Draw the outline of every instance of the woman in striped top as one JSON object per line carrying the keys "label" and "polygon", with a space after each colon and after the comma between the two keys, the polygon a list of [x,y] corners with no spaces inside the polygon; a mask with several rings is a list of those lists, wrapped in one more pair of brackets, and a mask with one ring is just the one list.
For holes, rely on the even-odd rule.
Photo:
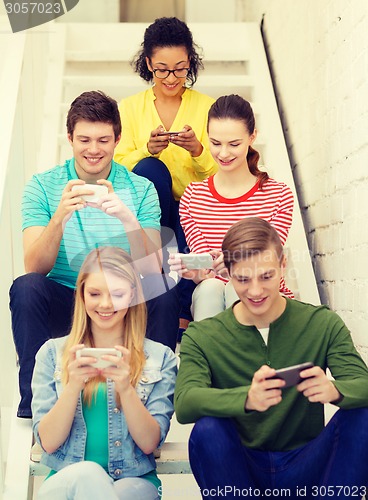
{"label": "woman in striped top", "polygon": [[[192,182],[186,189],[180,201],[180,219],[190,251],[196,253],[210,252],[213,257],[213,269],[188,270],[177,255],[170,255],[171,270],[177,270],[183,278],[192,279],[198,284],[193,294],[192,303],[193,319],[198,320],[212,316],[230,305],[237,297],[228,280],[227,272],[224,266],[221,246],[224,235],[233,224],[243,218],[257,216],[270,222],[277,230],[283,244],[285,243],[292,220],[293,204],[293,194],[286,184],[271,179],[266,172],[260,171],[258,167],[259,154],[252,146],[257,134],[253,112],[250,104],[238,95],[221,96],[210,108],[208,119],[208,130],[211,153],[219,168],[217,173],[202,182]],[[294,297],[282,278],[280,290],[285,296]]]}

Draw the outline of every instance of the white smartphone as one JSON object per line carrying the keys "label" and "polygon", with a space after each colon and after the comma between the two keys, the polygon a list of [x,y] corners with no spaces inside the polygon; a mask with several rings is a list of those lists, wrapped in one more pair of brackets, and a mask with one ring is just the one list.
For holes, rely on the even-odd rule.
{"label": "white smartphone", "polygon": [[80,184],[72,186],[72,192],[76,189],[84,189],[88,190],[93,191],[93,194],[87,195],[81,195],[81,196],[85,201],[90,202],[96,202],[103,196],[108,194],[108,190],[107,186],[103,185],[95,184],[90,184],[78,185]]}
{"label": "white smartphone", "polygon": [[194,253],[185,254],[179,253],[181,254],[177,254],[182,261],[185,265],[188,270],[193,269],[213,269],[213,256],[209,253],[198,254]]}
{"label": "white smartphone", "polygon": [[76,358],[85,357],[93,357],[97,359],[97,362],[87,365],[93,367],[102,369],[111,366],[116,366],[111,361],[107,360],[101,358],[101,356],[106,355],[112,355],[121,358],[121,352],[114,348],[97,348],[88,347],[80,349],[76,352]]}

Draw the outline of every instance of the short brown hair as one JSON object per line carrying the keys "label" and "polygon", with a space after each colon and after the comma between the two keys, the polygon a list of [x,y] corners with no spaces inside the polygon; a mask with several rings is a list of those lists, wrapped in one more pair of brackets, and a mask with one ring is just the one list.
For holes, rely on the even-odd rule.
{"label": "short brown hair", "polygon": [[90,122],[98,122],[111,124],[114,131],[115,141],[121,134],[122,129],[119,110],[116,100],[108,96],[103,91],[87,91],[78,96],[72,103],[69,110],[66,123],[67,131],[72,139],[76,123],[82,120]]}
{"label": "short brown hair", "polygon": [[270,223],[263,219],[256,217],[249,217],[243,219],[232,225],[224,237],[222,245],[222,250],[224,257],[224,263],[229,272],[234,264],[273,247],[275,250],[280,263],[283,257],[283,247],[279,236],[277,232]]}

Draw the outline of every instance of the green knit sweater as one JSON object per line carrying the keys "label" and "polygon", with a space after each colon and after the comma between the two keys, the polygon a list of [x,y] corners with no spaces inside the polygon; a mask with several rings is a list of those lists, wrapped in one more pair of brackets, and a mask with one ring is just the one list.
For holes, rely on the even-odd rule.
{"label": "green knit sweater", "polygon": [[302,446],[318,435],[324,427],[324,409],[321,403],[311,403],[293,387],[283,390],[283,402],[263,412],[245,412],[244,405],[254,372],[265,364],[277,369],[308,361],[325,369],[329,368],[335,379],[335,385],[344,398],[336,405],[344,409],[368,406],[368,369],[353,345],[349,330],[339,316],[324,306],[315,306],[287,298],[286,308],[282,315],[270,325],[268,346],[255,326],[243,326],[236,319],[231,308],[212,318],[191,323],[183,336],[180,354],[181,358],[175,393],[175,408],[178,421],[182,423],[194,422],[202,416],[231,417],[235,420],[242,443],[249,448],[272,451],[286,451]]}

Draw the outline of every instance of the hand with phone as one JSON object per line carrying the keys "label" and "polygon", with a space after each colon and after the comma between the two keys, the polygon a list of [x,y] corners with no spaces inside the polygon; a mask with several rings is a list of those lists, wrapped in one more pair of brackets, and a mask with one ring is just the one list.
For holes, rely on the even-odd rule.
{"label": "hand with phone", "polygon": [[273,379],[282,379],[285,383],[282,388],[284,389],[290,387],[295,386],[301,383],[305,379],[300,375],[303,371],[313,367],[315,365],[311,362],[304,362],[306,363],[299,364],[284,368],[276,370],[275,375],[268,378]]}
{"label": "hand with phone", "polygon": [[245,410],[250,410],[265,411],[272,406],[279,404],[282,399],[282,390],[289,387],[295,386],[298,391],[302,393],[311,402],[318,402],[324,404],[334,402],[340,400],[342,396],[336,388],[332,381],[328,379],[327,375],[321,367],[315,366],[310,362],[300,364],[276,370],[264,364],[254,375],[251,386],[249,390],[245,405]]}
{"label": "hand with phone", "polygon": [[86,207],[87,203],[83,197],[83,194],[94,194],[91,190],[85,188],[86,182],[80,179],[73,179],[68,182],[63,190],[59,204],[52,218],[55,224],[60,226],[65,224],[70,218],[75,211],[80,210]]}
{"label": "hand with phone", "polygon": [[151,155],[156,155],[160,153],[169,146],[170,138],[168,133],[167,133],[162,125],[159,125],[156,129],[152,130],[147,144],[147,149]]}
{"label": "hand with phone", "polygon": [[213,259],[213,267],[215,274],[224,278],[229,279],[230,279],[230,276],[228,271],[225,265],[224,260],[223,252],[220,250],[211,250],[211,254]]}
{"label": "hand with phone", "polygon": [[[84,347],[76,351],[76,355],[77,359],[82,358],[81,360],[82,364],[85,357],[84,366],[91,366],[95,368],[102,369],[112,366],[117,366],[115,357],[120,359],[122,355],[120,351],[115,348],[104,348],[88,347]],[[94,358],[92,362],[90,358]]]}
{"label": "hand with phone", "polygon": [[110,216],[115,217],[123,223],[126,232],[140,229],[135,215],[128,206],[124,203],[119,195],[115,192],[111,181],[104,179],[97,180],[97,184],[99,188],[104,188],[104,194],[98,197],[93,206],[101,210]]}
{"label": "hand with phone", "polygon": [[201,143],[197,138],[195,133],[191,126],[185,125],[181,131],[172,131],[174,132],[166,131],[161,125],[152,131],[147,145],[148,152],[153,155],[159,154],[162,151],[167,148],[170,142],[185,149],[190,153],[192,157],[199,157],[203,150],[203,147]]}
{"label": "hand with phone", "polygon": [[177,255],[188,270],[197,269],[213,269],[213,259],[211,253],[202,253],[204,254],[191,253],[187,254],[179,253]]}
{"label": "hand with phone", "polygon": [[95,358],[90,356],[86,357],[77,356],[78,351],[84,348],[84,344],[77,344],[72,347],[69,352],[69,359],[68,370],[69,374],[68,385],[73,391],[75,390],[77,395],[84,388],[86,383],[92,378],[98,376],[99,370],[95,367],[93,365]]}
{"label": "hand with phone", "polygon": [[170,137],[170,141],[177,146],[181,147],[185,149],[190,153],[192,157],[196,157],[200,156],[203,150],[203,147],[201,143],[197,138],[195,132],[190,125],[185,125],[182,132],[178,135],[174,135]]}
{"label": "hand with phone", "polygon": [[120,352],[120,356],[118,356],[118,359],[109,356],[105,356],[109,361],[114,362],[102,370],[102,375],[106,378],[113,380],[115,384],[115,389],[119,393],[123,402],[124,397],[129,391],[135,393],[135,390],[131,384],[131,378],[130,358],[131,360],[130,351],[126,348],[116,344],[113,348]]}
{"label": "hand with phone", "polygon": [[[84,386],[90,378],[100,375],[107,379],[108,378],[115,382],[116,391],[122,392],[131,386],[130,381],[130,354],[129,350],[122,346],[117,345],[112,348],[100,348],[86,347],[82,344],[72,347],[74,353],[75,363],[78,372],[79,381]],[[71,373],[69,372],[70,378]]]}
{"label": "hand with phone", "polygon": [[305,397],[312,403],[318,402],[322,404],[333,403],[338,402],[342,397],[341,393],[337,389],[334,384],[333,381],[328,378],[324,370],[318,366],[312,366],[314,367],[304,370],[301,374],[303,381],[299,383],[296,387],[299,392],[302,392]]}
{"label": "hand with phone", "polygon": [[276,370],[264,364],[260,369],[255,372],[251,383],[245,403],[245,410],[251,411],[253,410],[263,412],[269,409],[269,408],[278,404],[282,401],[282,388],[285,384],[285,381],[279,378],[274,378]]}
{"label": "hand with phone", "polygon": [[87,184],[87,183],[82,186],[78,185],[72,185],[72,191],[78,190],[79,195],[82,199],[88,203],[95,203],[102,197],[108,194],[108,190],[107,186],[99,184]]}
{"label": "hand with phone", "polygon": [[181,277],[192,280],[196,283],[199,283],[208,276],[212,277],[216,276],[213,270],[213,259],[211,253],[199,254],[192,253],[190,254],[175,253],[169,255],[168,263],[170,266],[170,271],[175,272]]}

